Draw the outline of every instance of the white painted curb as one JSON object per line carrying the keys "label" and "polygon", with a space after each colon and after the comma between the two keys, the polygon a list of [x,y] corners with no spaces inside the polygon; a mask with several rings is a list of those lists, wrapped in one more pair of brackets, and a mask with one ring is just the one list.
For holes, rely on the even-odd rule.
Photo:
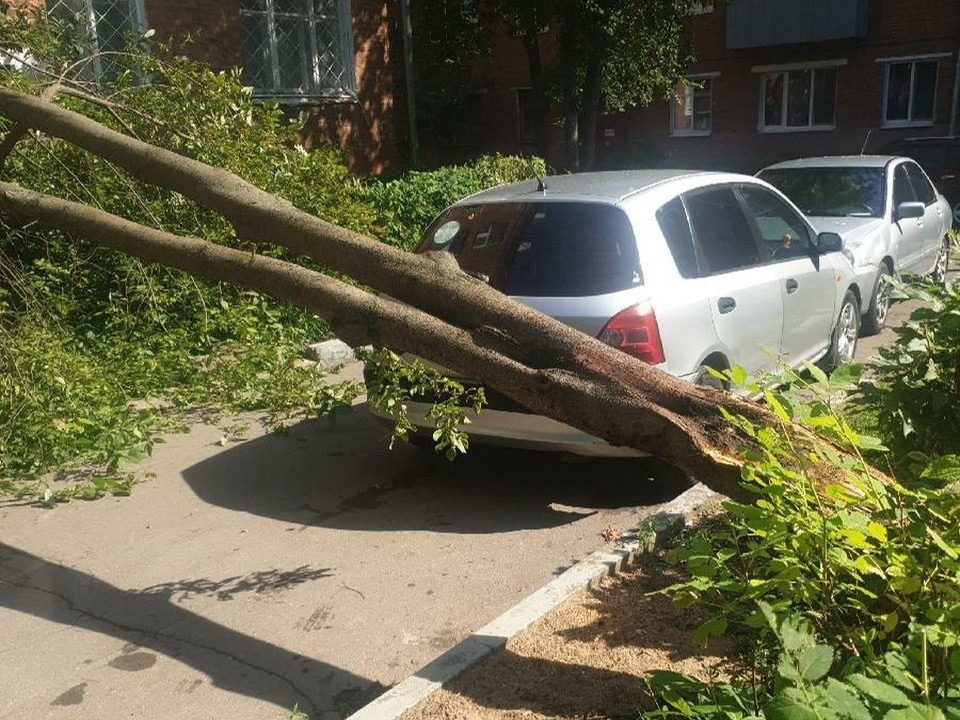
{"label": "white painted curb", "polygon": [[543,617],[576,592],[597,582],[600,578],[617,572],[633,563],[638,552],[649,549],[672,530],[679,530],[690,514],[709,500],[720,496],[699,483],[662,507],[660,511],[641,522],[642,536],[630,538],[611,552],[598,551],[572,567],[454,647],[349,716],[346,720],[395,720],[478,661],[505,645],[508,640]]}

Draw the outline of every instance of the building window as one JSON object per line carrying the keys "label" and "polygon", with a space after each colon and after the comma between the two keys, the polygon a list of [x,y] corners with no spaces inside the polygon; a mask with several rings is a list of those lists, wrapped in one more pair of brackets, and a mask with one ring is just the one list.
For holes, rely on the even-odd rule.
{"label": "building window", "polygon": [[516,89],[517,140],[521,142],[532,142],[534,138],[534,120],[535,114],[532,89],[528,88]]}
{"label": "building window", "polygon": [[709,14],[714,12],[714,2],[692,2],[689,8],[690,15],[700,15]]}
{"label": "building window", "polygon": [[671,105],[671,135],[678,136],[701,136],[710,134],[712,127],[712,114],[713,76],[691,76],[684,82],[677,85],[674,92],[674,101]]}
{"label": "building window", "polygon": [[91,67],[97,78],[110,74],[116,66],[114,54],[123,50],[131,39],[141,36],[147,30],[147,21],[143,0],[47,0],[48,16],[63,22],[71,23],[83,32],[89,34],[89,45],[93,50]]}
{"label": "building window", "polygon": [[883,127],[900,127],[932,124],[934,119],[938,64],[936,59],[885,63],[884,78],[884,106]]}
{"label": "building window", "polygon": [[318,97],[346,98],[355,96],[353,69],[353,50],[351,32],[351,13],[349,0],[241,0],[241,14],[243,30],[243,48],[247,80],[253,87],[255,96],[293,100]]}
{"label": "building window", "polygon": [[816,68],[801,68],[765,73],[762,80],[759,130],[766,131],[794,131],[808,129],[833,129],[835,125],[835,108],[838,71],[836,67],[820,67]]}

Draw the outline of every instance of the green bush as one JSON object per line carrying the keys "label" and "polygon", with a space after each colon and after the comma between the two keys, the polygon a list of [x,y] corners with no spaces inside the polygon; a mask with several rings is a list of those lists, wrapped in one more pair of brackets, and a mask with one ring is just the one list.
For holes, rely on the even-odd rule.
{"label": "green bush", "polygon": [[446,207],[459,199],[496,185],[519,181],[546,174],[546,166],[543,160],[494,155],[482,157],[466,165],[442,168],[427,172],[412,171],[395,180],[384,182],[374,180],[368,185],[369,199],[383,228],[379,238],[388,244],[408,250],[416,249],[423,232],[432,220]]}
{"label": "green bush", "polygon": [[899,295],[906,298],[922,300],[924,305],[913,312],[908,320],[894,329],[895,339],[889,346],[881,349],[871,375],[859,388],[855,399],[858,406],[869,409],[871,422],[884,444],[892,449],[888,459],[901,477],[910,478],[934,458],[947,454],[960,455],[960,354],[960,285],[949,283],[943,287],[927,284],[912,284],[899,287]]}
{"label": "green bush", "polygon": [[[830,378],[811,365],[812,380],[794,376],[799,391],[764,391],[769,407],[781,418],[782,427],[758,427],[740,416],[728,420],[757,441],[763,450],[747,458],[743,484],[757,498],[750,504],[724,501],[724,512],[670,553],[673,560],[682,564],[690,578],[668,590],[677,602],[702,604],[711,616],[697,633],[700,640],[731,632],[745,640],[745,657],[757,679],[754,687],[736,683],[715,694],[727,703],[747,702],[745,715],[732,715],[707,702],[705,711],[687,717],[842,718],[956,717],[960,702],[960,457],[937,455],[907,481],[883,483],[874,480],[862,452],[897,461],[877,440],[857,433],[838,411],[838,399],[858,385],[859,366],[843,367]],[[790,419],[797,419],[827,438],[814,457],[799,453],[784,429]],[[812,461],[841,467],[850,482],[818,483],[806,472]],[[679,689],[685,684],[673,678],[662,690],[666,717],[677,711],[672,700],[690,701]],[[802,647],[784,642],[783,624],[814,639]],[[713,691],[693,683],[684,686],[700,700]],[[849,447],[860,460],[841,459],[834,447]],[[795,670],[815,661],[823,672]]]}
{"label": "green bush", "polygon": [[[174,416],[185,407],[265,410],[276,423],[294,414],[317,415],[348,402],[362,389],[357,385],[327,387],[321,373],[298,360],[305,344],[329,337],[328,327],[314,316],[267,297],[139,261],[78,238],[0,216],[0,365],[5,377],[0,400],[0,496],[25,493],[51,497],[37,479],[50,471],[84,470],[99,481],[73,489],[57,484],[52,498],[100,495],[106,478],[149,450],[158,431],[179,426]],[[234,173],[318,217],[366,235],[409,247],[430,219],[456,198],[492,184],[528,177],[535,164],[516,158],[485,157],[468,166],[407,175],[391,182],[354,177],[338,148],[322,147],[307,154],[296,140],[303,118],[290,118],[276,104],[255,102],[237,70],[219,73],[144,39],[110,59],[109,79],[94,88],[82,58],[88,47],[81,25],[20,22],[0,13],[0,32],[6,47],[25,47],[42,66],[112,100],[109,108],[69,95],[60,95],[56,101],[120,131]],[[5,179],[36,190],[98,207],[148,226],[287,259],[316,268],[316,263],[273,245],[271,237],[239,240],[229,222],[181,196],[146,184],[66,142],[42,135],[27,135],[3,165]],[[0,70],[0,84],[36,94],[49,76]],[[0,131],[12,126],[0,118]]]}

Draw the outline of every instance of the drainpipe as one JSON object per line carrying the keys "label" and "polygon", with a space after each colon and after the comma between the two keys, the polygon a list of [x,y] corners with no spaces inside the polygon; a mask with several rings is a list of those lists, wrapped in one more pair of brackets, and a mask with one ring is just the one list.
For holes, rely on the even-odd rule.
{"label": "drainpipe", "polygon": [[955,68],[955,76],[952,100],[950,120],[949,131],[949,136],[954,136],[956,131],[958,108],[958,102],[960,102],[960,48],[958,48],[957,55],[957,62]]}
{"label": "drainpipe", "polygon": [[409,8],[409,0],[399,0],[401,17],[401,26],[403,38],[404,62],[404,70],[406,93],[407,116],[409,131],[410,166],[414,168],[419,167],[419,143],[417,127],[417,120],[414,91],[413,62],[413,36]]}

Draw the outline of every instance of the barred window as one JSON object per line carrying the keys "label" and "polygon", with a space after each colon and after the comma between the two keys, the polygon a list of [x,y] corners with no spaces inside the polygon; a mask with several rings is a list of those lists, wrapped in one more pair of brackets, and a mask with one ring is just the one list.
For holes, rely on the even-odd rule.
{"label": "barred window", "polygon": [[147,20],[143,0],[47,0],[48,16],[58,21],[73,24],[81,35],[85,35],[94,54],[92,64],[93,71],[98,78],[111,72],[115,62],[109,54],[122,51],[131,37],[141,35],[147,28]]}
{"label": "barred window", "polygon": [[293,99],[313,97],[341,98],[355,96],[350,0],[242,0],[243,48],[247,81],[253,86],[255,95],[280,99]]}

